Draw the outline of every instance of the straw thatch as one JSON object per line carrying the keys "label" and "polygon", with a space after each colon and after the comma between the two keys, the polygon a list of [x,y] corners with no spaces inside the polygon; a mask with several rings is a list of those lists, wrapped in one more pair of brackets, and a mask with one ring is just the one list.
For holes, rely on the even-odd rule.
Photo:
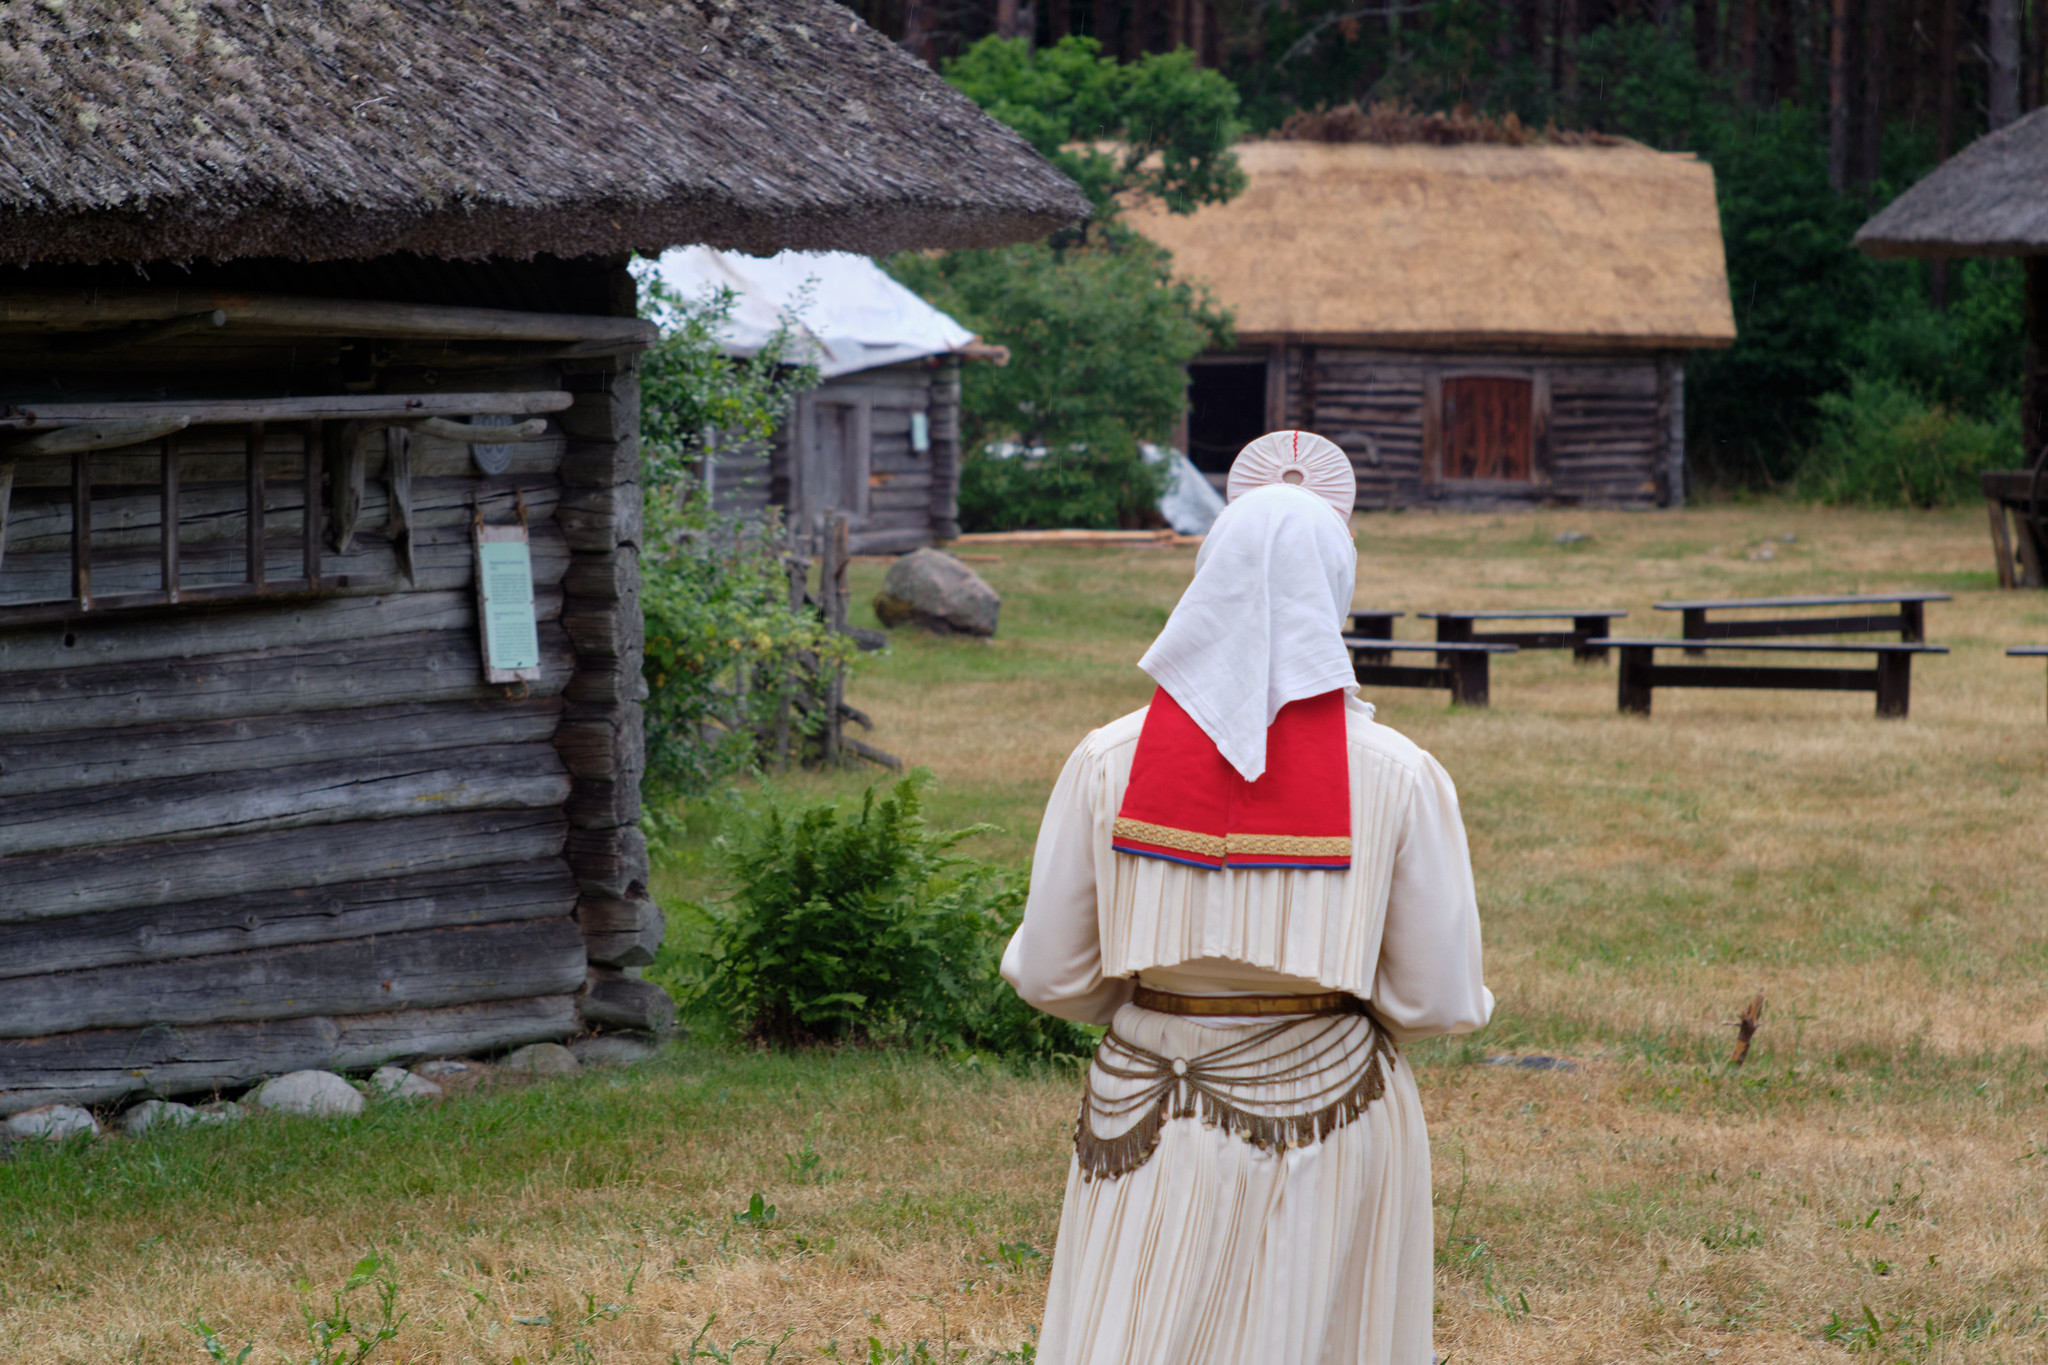
{"label": "straw thatch", "polygon": [[821,0],[7,0],[0,12],[0,258],[25,263],[252,257],[346,260],[407,251],[452,258],[610,253],[698,242],[761,253],[792,246],[880,253],[915,246],[987,245],[1035,237],[1087,215],[1086,198],[1015,136],[846,10]]}
{"label": "straw thatch", "polygon": [[1375,345],[1536,345],[1580,350],[1725,346],[1735,335],[1711,168],[1691,157],[1633,147],[1388,146],[1265,141],[1236,148],[1249,185],[1239,198],[1182,218],[1145,206],[1132,219],[1144,234],[1172,250],[1179,274],[1207,282],[1236,313],[1238,333],[1247,342],[1297,341]]}
{"label": "straw thatch", "polygon": [[2048,109],[2042,109],[1977,140],[1899,196],[1858,230],[1853,242],[1874,257],[1994,256],[2048,254]]}
{"label": "straw thatch", "polygon": [[1297,111],[1286,118],[1269,140],[1349,143],[1454,145],[1484,143],[1514,146],[1631,146],[1627,139],[1597,132],[1528,127],[1512,110],[1499,117],[1461,105],[1452,111],[1422,111],[1399,101],[1376,101],[1364,107],[1354,102],[1332,108]]}

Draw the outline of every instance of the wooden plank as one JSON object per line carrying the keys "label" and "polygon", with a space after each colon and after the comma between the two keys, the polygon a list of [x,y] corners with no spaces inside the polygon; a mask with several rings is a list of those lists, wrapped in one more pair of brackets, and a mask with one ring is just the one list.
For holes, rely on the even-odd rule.
{"label": "wooden plank", "polygon": [[[176,664],[155,661],[9,674],[9,706],[0,709],[0,736],[94,727],[232,718],[245,715],[334,710],[418,701],[486,700],[502,694],[483,680],[480,646],[474,631],[449,631],[289,646]],[[576,658],[560,625],[544,622],[539,630],[544,674],[530,686],[534,696],[558,695],[568,685]]]}
{"label": "wooden plank", "polygon": [[225,314],[225,326],[233,332],[258,331],[287,335],[461,340],[552,341],[620,341],[651,345],[658,335],[654,324],[632,317],[533,312],[419,303],[320,298],[222,289],[14,289],[0,296],[0,326],[71,330],[176,320],[217,310]]}
{"label": "wooden plank", "polygon": [[438,1007],[574,991],[587,969],[586,949],[573,919],[559,918],[425,930],[11,980],[0,996],[0,1036],[17,1038],[150,1024],[173,1027],[239,1021]]}
{"label": "wooden plank", "polygon": [[[264,423],[252,423],[247,430],[245,456],[244,515],[243,519],[245,576],[252,589],[260,592],[266,577],[266,534],[268,514],[263,463],[267,429]],[[355,510],[337,497],[336,512],[352,530]],[[163,529],[159,524],[158,535],[162,535]],[[300,520],[303,526],[303,507]]]}
{"label": "wooden plank", "polygon": [[[174,843],[150,848],[146,859],[121,846],[0,859],[0,882],[9,892],[0,903],[0,923],[54,919],[93,912],[175,904],[224,896],[317,887],[455,869],[482,868],[561,855],[568,826],[558,810],[507,810],[427,814],[399,820],[368,821]],[[644,840],[637,877],[646,880]],[[620,854],[615,837],[607,846],[615,863]]]}
{"label": "wooden plank", "polygon": [[0,979],[179,959],[307,943],[336,941],[449,926],[486,924],[562,916],[578,903],[575,883],[562,859],[550,858],[477,870],[450,871],[319,888],[295,888],[165,906],[136,908],[55,920],[0,924]]}
{"label": "wooden plank", "polygon": [[34,431],[97,421],[141,421],[188,416],[196,424],[341,420],[383,417],[406,418],[439,415],[528,415],[561,411],[571,406],[572,395],[558,391],[520,393],[507,392],[343,395],[299,398],[174,400],[126,402],[39,403],[0,417],[0,430]]}
{"label": "wooden plank", "polygon": [[[160,495],[159,573],[161,589],[172,602],[176,602],[180,585],[180,542],[178,530],[181,521],[180,504],[181,461],[178,436],[174,433],[161,440],[159,455]],[[317,578],[319,570],[315,561],[308,576]],[[4,520],[4,512],[0,512],[0,520]]]}
{"label": "wooden plank", "polygon": [[[233,483],[243,476],[243,441],[233,428],[187,428],[179,437],[185,477],[191,483]],[[95,452],[95,484],[102,486],[150,486],[158,481],[158,458],[154,444]],[[415,478],[473,478],[477,473],[467,444],[444,441],[413,431],[410,438]],[[264,475],[269,482],[296,482],[301,475],[302,425],[271,428],[265,450]],[[567,449],[567,439],[556,433],[545,439],[513,446],[506,476],[557,474]],[[21,459],[17,481],[21,487],[66,488],[70,478],[68,458]],[[384,467],[374,447],[369,454],[368,473],[378,477]]]}
{"label": "wooden plank", "polygon": [[559,697],[509,701],[501,697],[485,702],[442,704],[419,703],[333,712],[246,717],[183,724],[69,731],[9,737],[0,747],[0,798],[296,765],[333,755],[388,756],[556,740],[563,703]]}
{"label": "wooden plank", "polygon": [[99,1031],[0,1042],[0,1116],[56,1102],[98,1104],[140,1095],[199,1095],[244,1086],[264,1077],[300,1069],[358,1070],[391,1061],[457,1055],[568,1036],[581,1028],[572,994],[440,1008],[339,1017],[317,1016],[288,1020]]}
{"label": "wooden plank", "polygon": [[550,741],[436,751],[428,755],[332,758],[292,767],[203,774],[10,798],[7,819],[0,827],[0,857],[121,843],[133,844],[201,835],[210,837],[360,820],[399,818],[420,810],[537,809],[558,807],[569,797],[570,780]]}

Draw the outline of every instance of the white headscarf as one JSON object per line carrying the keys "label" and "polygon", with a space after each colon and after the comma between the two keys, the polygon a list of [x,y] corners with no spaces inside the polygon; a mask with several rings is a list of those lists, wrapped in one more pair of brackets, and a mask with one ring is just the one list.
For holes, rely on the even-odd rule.
{"label": "white headscarf", "polygon": [[1341,638],[1355,586],[1356,553],[1346,522],[1325,501],[1297,486],[1274,484],[1242,494],[1217,518],[1197,555],[1195,576],[1162,631],[1138,664],[1191,716],[1245,780],[1256,781],[1266,768],[1266,731],[1284,704],[1340,688],[1355,691],[1355,673]]}

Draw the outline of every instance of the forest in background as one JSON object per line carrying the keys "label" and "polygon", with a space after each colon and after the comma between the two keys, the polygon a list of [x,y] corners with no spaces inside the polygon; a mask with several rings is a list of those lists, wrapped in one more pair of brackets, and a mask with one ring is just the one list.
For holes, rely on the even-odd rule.
{"label": "forest in background", "polygon": [[1369,6],[1327,0],[855,0],[855,12],[945,71],[991,36],[1047,47],[1085,36],[1123,63],[1185,49],[1196,69],[1225,76],[1238,94],[1235,125],[1249,136],[1271,135],[1301,111],[1376,105],[1619,135],[1665,150],[1694,152],[1715,167],[1739,342],[1726,351],[1697,354],[1688,363],[1688,456],[1695,487],[1784,488],[1823,500],[1927,505],[1969,495],[1977,468],[2019,463],[2018,394],[2023,333],[2021,271],[2017,261],[1871,262],[1848,245],[1863,220],[1956,149],[2042,104],[2048,62],[2048,0],[1398,0]]}

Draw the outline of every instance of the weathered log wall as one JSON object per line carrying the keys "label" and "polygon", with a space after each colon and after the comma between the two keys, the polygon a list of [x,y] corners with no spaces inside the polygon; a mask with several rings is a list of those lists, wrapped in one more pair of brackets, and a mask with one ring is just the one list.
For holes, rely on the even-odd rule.
{"label": "weathered log wall", "polygon": [[[1683,502],[1683,368],[1673,357],[1405,352],[1294,344],[1284,348],[1283,369],[1269,379],[1281,423],[1327,435],[1350,454],[1357,477],[1360,508],[1432,505],[1480,508],[1553,501],[1592,506],[1645,507]],[[1463,483],[1438,477],[1438,413],[1443,380],[1465,374],[1524,377],[1532,384],[1534,443],[1532,479],[1525,485]]]}
{"label": "weathered log wall", "polygon": [[[214,1090],[303,1066],[350,1067],[562,1037],[579,1027],[579,1001],[650,959],[662,933],[638,826],[641,765],[638,380],[630,353],[575,358],[575,347],[393,346],[274,335],[128,355],[0,336],[0,351],[18,362],[0,382],[0,402],[18,408],[79,392],[110,401],[294,394],[569,393],[543,439],[511,445],[501,473],[481,474],[467,444],[416,432],[410,442],[410,578],[385,441],[367,443],[353,537],[337,550],[331,480],[348,493],[331,438],[322,458],[321,590],[219,603],[77,611],[71,598],[74,480],[69,456],[15,460],[0,573],[0,1116],[42,1103]],[[186,589],[245,581],[250,525],[244,428],[203,422],[178,435],[178,582]],[[154,442],[91,455],[92,592],[98,597],[160,588],[162,448]],[[522,505],[530,532],[542,663],[538,680],[509,688],[484,682],[469,524],[514,522]],[[304,427],[280,424],[265,432],[261,473],[266,578],[303,578]],[[635,296],[623,266],[544,262],[518,268],[540,311],[628,316]],[[455,270],[440,285],[454,303],[505,304],[462,287],[504,280]],[[430,271],[416,261],[392,268],[375,298]]]}
{"label": "weathered log wall", "polygon": [[[721,453],[715,462],[714,499],[719,510],[750,515],[776,505],[800,533],[814,533],[825,513],[836,510],[848,517],[850,546],[854,553],[897,553],[958,536],[957,503],[959,472],[959,358],[942,356],[838,376],[803,395],[765,449]],[[925,449],[915,449],[912,425],[921,418],[926,429]]]}

